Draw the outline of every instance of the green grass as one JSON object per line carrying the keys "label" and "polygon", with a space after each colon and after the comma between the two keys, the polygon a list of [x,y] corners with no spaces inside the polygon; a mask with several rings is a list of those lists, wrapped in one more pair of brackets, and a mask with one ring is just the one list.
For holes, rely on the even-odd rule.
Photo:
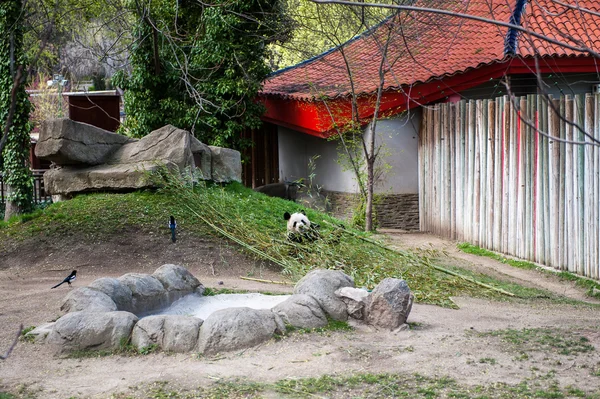
{"label": "green grass", "polygon": [[481,248],[478,246],[468,243],[461,243],[457,245],[459,249],[466,253],[487,257],[512,266],[515,267],[528,270],[533,270],[538,269],[538,266],[531,262],[524,261],[508,258],[500,254]]}
{"label": "green grass", "polygon": [[490,258],[509,265],[515,267],[528,270],[536,270],[557,276],[562,280],[575,282],[576,285],[586,290],[586,294],[591,297],[595,297],[600,299],[600,284],[596,281],[588,279],[566,271],[555,273],[539,267],[531,262],[508,258],[500,254],[484,249],[472,244],[466,243],[461,243],[456,246],[463,252]]}
{"label": "green grass", "polygon": [[285,379],[272,384],[256,383],[242,380],[220,381],[210,386],[188,391],[179,389],[162,382],[140,390],[136,396],[119,395],[111,397],[118,399],[130,399],[143,397],[149,399],[236,398],[260,398],[264,397],[291,398],[334,398],[338,399],[355,398],[368,398],[372,399],[393,398],[422,399],[446,398],[461,399],[492,399],[571,398],[599,399],[598,395],[586,392],[573,386],[562,388],[554,381],[544,383],[525,381],[515,385],[500,383],[491,383],[486,385],[472,386],[463,385],[453,379],[445,377],[430,378],[419,375],[383,374],[374,374],[365,373],[343,376],[334,376],[326,375],[315,378]]}
{"label": "green grass", "polygon": [[28,333],[36,328],[35,326],[31,326],[26,328],[25,328],[21,331],[20,340],[24,342],[29,342],[31,343],[35,341],[35,337],[31,335],[28,336],[27,333]]}
{"label": "green grass", "polygon": [[[192,399],[196,398],[211,399],[229,398],[234,399],[273,397],[285,399],[290,398],[330,398],[334,399],[361,398],[379,399],[388,398],[429,399],[445,398],[462,399],[525,399],[538,398],[545,399],[568,398],[600,399],[599,393],[591,393],[574,386],[560,387],[556,381],[552,380],[545,381],[525,380],[518,384],[510,384],[493,382],[488,384],[475,386],[462,384],[451,378],[445,377],[426,377],[421,375],[360,373],[348,375],[326,375],[314,378],[283,379],[272,384],[236,379],[223,379],[211,384],[201,386],[195,389],[188,390],[164,381],[160,381],[132,388],[130,393],[111,394],[110,399]],[[38,397],[27,392],[18,391],[14,393],[0,393],[0,399],[32,399]]]}
{"label": "green grass", "polygon": [[540,328],[518,330],[510,329],[487,332],[477,334],[480,336],[499,337],[502,341],[511,345],[513,349],[521,353],[534,352],[550,352],[562,355],[575,355],[594,351],[595,347],[588,342],[590,340],[576,332],[567,330]]}
{"label": "green grass", "polygon": [[[206,239],[207,235],[235,240],[239,249],[253,257],[270,260],[292,279],[297,279],[316,268],[341,270],[354,278],[356,286],[371,289],[386,277],[404,278],[419,302],[456,308],[450,297],[455,296],[475,296],[491,298],[502,298],[500,294],[435,269],[430,258],[410,251],[390,251],[379,245],[364,240],[372,240],[371,236],[343,225],[339,220],[307,208],[306,213],[312,221],[321,225],[321,239],[311,243],[296,244],[287,240],[283,213],[302,210],[298,204],[257,193],[236,183],[224,187],[217,185],[204,185],[191,189],[179,180],[169,177],[166,186],[160,191],[142,191],[124,194],[100,194],[80,195],[69,201],[58,203],[0,225],[0,252],[18,251],[19,246],[26,242],[34,242],[45,237],[52,237],[55,242],[63,238],[92,243],[123,234],[151,235],[169,237],[167,221],[170,214],[177,218],[180,239]],[[498,281],[487,279],[489,284],[496,285]],[[461,275],[464,270],[456,269]]]}
{"label": "green grass", "polygon": [[123,356],[131,356],[148,355],[158,351],[159,349],[158,345],[154,344],[139,349],[131,344],[129,337],[121,339],[118,349],[97,350],[87,349],[70,351],[66,356],[67,358],[76,359],[99,358],[116,355]]}
{"label": "green grass", "polygon": [[600,299],[600,283],[586,278],[583,278],[572,273],[563,271],[557,274],[560,279],[563,280],[575,282],[576,286],[580,287],[586,290],[586,295]]}
{"label": "green grass", "polygon": [[306,333],[315,333],[326,334],[330,332],[337,331],[351,331],[354,329],[345,321],[339,321],[331,319],[328,319],[328,323],[325,327],[311,328],[313,329],[305,328],[298,328],[288,325],[286,327],[287,332]]}
{"label": "green grass", "polygon": [[[435,263],[442,263],[444,268],[459,273],[464,276],[472,278],[480,282],[485,283],[515,294],[518,298],[525,299],[529,299],[544,298],[559,302],[571,303],[575,304],[580,302],[574,300],[570,300],[566,298],[560,298],[548,291],[535,288],[526,287],[510,282],[500,280],[485,274],[464,269],[451,265],[447,265],[443,264],[444,257],[439,259],[431,260]],[[494,293],[490,292],[483,292],[479,295],[481,296],[495,297]]]}

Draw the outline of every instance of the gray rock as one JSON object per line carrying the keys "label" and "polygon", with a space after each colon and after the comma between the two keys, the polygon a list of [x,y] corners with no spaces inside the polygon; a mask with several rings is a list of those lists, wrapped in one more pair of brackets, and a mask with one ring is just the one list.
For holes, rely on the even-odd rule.
{"label": "gray rock", "polygon": [[179,265],[165,264],[157,269],[153,274],[153,277],[157,278],[163,285],[167,293],[169,303],[171,303],[190,293],[196,293],[200,295],[204,294],[204,287],[197,278],[192,275],[187,269]]}
{"label": "gray rock", "polygon": [[271,197],[276,197],[292,201],[296,201],[298,190],[299,184],[294,182],[290,183],[284,182],[280,182],[278,183],[272,183],[261,186],[254,188],[254,191],[259,192]]}
{"label": "gray rock", "polygon": [[314,298],[325,312],[328,315],[335,320],[347,321],[348,315],[345,303],[335,295],[335,291],[344,287],[354,287],[354,280],[349,276],[340,271],[328,270],[314,270],[302,278],[296,285],[294,289],[294,294],[305,294]]}
{"label": "gray rock", "polygon": [[[85,168],[69,167],[53,168],[46,171],[43,176],[45,190],[54,197],[59,195],[67,199],[75,193],[97,191],[119,191],[144,188],[155,186],[155,182],[150,178],[150,173],[157,171],[164,165],[159,162],[146,161],[129,164],[106,164]],[[163,164],[170,170],[177,171],[175,164],[167,162]]]}
{"label": "gray rock", "polygon": [[200,281],[185,268],[183,266],[171,264],[165,264],[160,267],[151,275],[159,280],[167,291],[181,291],[192,292],[201,285]]}
{"label": "gray rock", "polygon": [[131,289],[116,278],[101,278],[92,282],[88,287],[89,288],[102,292],[107,295],[113,300],[117,307],[117,310],[129,311],[133,311],[133,298]]}
{"label": "gray rock", "polygon": [[346,305],[349,316],[356,319],[361,320],[363,319],[365,314],[364,310],[368,302],[369,298],[369,292],[363,289],[356,288],[350,287],[344,287],[337,290],[335,293]]}
{"label": "gray rock", "polygon": [[61,352],[89,349],[95,350],[106,349],[116,349],[128,342],[130,336],[134,325],[138,319],[134,314],[128,312],[118,311],[112,312],[72,312],[58,319],[47,339],[47,343],[57,346]]}
{"label": "gray rock", "polygon": [[25,337],[33,337],[34,342],[41,343],[45,342],[48,336],[52,331],[56,322],[49,322],[51,323],[46,323],[39,326],[25,334]]}
{"label": "gray rock", "polygon": [[126,144],[120,147],[105,163],[124,165],[122,164],[137,165],[147,162],[173,163],[181,170],[189,166],[194,166],[193,158],[190,146],[190,133],[184,130],[175,127],[171,125],[167,125],[152,132],[138,141]]}
{"label": "gray rock", "polygon": [[140,320],[133,329],[132,344],[139,349],[153,345],[157,345],[164,350],[179,353],[184,353],[193,351],[197,346],[199,331],[203,321],[199,318],[180,315],[157,315],[146,317]]}
{"label": "gray rock", "polygon": [[203,180],[210,180],[212,177],[212,153],[210,147],[205,144],[201,142],[196,138],[190,134],[190,145],[193,156],[194,162],[196,169],[200,171]]}
{"label": "gray rock", "polygon": [[230,149],[212,146],[209,146],[212,154],[211,156],[212,166],[212,180],[216,182],[229,182],[234,181],[241,182],[241,155],[238,151]]}
{"label": "gray rock", "polygon": [[323,327],[328,324],[327,317],[316,300],[310,296],[302,294],[295,294],[283,302],[273,308],[272,311],[282,317],[285,322],[293,327],[309,329]]}
{"label": "gray rock", "polygon": [[366,308],[366,320],[368,324],[393,330],[406,322],[411,310],[414,297],[409,288],[405,280],[392,278],[386,278],[377,285],[370,295],[370,300]]}
{"label": "gray rock", "polygon": [[81,311],[106,312],[115,311],[117,310],[117,306],[113,300],[109,296],[102,292],[85,287],[81,287],[73,290],[64,298],[60,308],[65,313]]}
{"label": "gray rock", "polygon": [[134,273],[128,273],[117,279],[131,290],[133,299],[133,310],[135,314],[142,315],[157,309],[163,308],[169,305],[168,300],[167,293],[161,282],[156,278],[150,275]]}
{"label": "gray rock", "polygon": [[268,340],[276,333],[283,334],[285,331],[285,326],[280,317],[268,309],[263,309],[259,310],[247,308],[230,308],[217,311],[211,314],[204,322],[201,328],[198,343],[198,349],[200,353],[210,355],[222,352],[252,347]]}
{"label": "gray rock", "polygon": [[194,165],[193,157],[190,147],[190,136],[189,132],[168,125],[160,129],[154,131],[140,140],[123,144],[108,158],[104,164],[85,168],[69,166],[51,169],[44,174],[44,182],[46,191],[52,195],[68,195],[73,193],[104,190],[114,191],[136,189],[155,186],[156,182],[149,177],[149,172],[153,172],[159,169],[164,165],[171,170],[181,171]]}
{"label": "gray rock", "polygon": [[35,153],[38,158],[54,162],[60,165],[97,165],[106,162],[109,156],[120,148],[124,144],[135,140],[85,123],[77,122],[67,118],[42,120],[39,139],[36,145]]}

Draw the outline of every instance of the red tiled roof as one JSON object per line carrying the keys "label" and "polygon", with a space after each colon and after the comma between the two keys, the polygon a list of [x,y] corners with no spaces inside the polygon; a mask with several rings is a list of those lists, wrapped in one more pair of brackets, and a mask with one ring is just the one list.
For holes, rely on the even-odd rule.
{"label": "red tiled roof", "polygon": [[[397,18],[388,21],[372,32],[363,34],[347,43],[341,49],[336,49],[303,63],[277,72],[265,81],[262,94],[282,98],[301,100],[311,100],[322,95],[333,98],[350,94],[350,83],[341,50],[345,52],[354,76],[355,93],[371,93],[376,91],[379,83],[378,71],[381,60],[378,44],[385,43],[385,33],[391,30],[393,34],[387,58],[388,72],[385,81],[385,89],[390,90],[465,72],[483,65],[488,65],[506,60],[505,41],[509,28],[454,16],[417,12],[401,12]],[[600,49],[600,0],[536,0],[527,3],[521,22],[523,27],[577,47],[585,45],[596,50]],[[508,23],[515,7],[515,0],[449,0],[435,3],[437,7],[458,13],[492,19]],[[526,34],[519,34],[518,55],[524,57],[533,56],[537,53],[543,56],[580,56],[584,53],[552,44]],[[559,3],[576,4],[590,12],[574,9]]]}
{"label": "red tiled roof", "polygon": [[[537,0],[527,4],[522,24],[524,28],[575,47],[586,47],[595,51],[600,50],[600,0]],[[579,55],[580,53],[523,33],[519,39],[519,54],[523,56],[539,54],[543,56],[553,55],[566,56]]]}

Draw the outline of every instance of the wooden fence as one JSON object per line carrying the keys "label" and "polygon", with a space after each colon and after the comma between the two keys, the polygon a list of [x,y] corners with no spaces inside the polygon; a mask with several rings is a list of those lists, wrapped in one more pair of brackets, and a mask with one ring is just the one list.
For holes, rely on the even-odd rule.
{"label": "wooden fence", "polygon": [[[590,143],[600,140],[600,95],[565,97],[548,101],[542,96],[532,95],[518,99],[518,108],[506,97],[496,99],[440,104],[424,110],[419,145],[420,171],[420,216],[421,230],[472,243],[482,247],[597,279],[600,273],[600,147]],[[549,139],[544,133],[571,143]]]}
{"label": "wooden fence", "polygon": [[[51,196],[45,192],[44,186],[43,175],[46,170],[32,170],[33,178],[33,204],[39,204],[51,201]],[[2,172],[0,172],[0,206],[3,206],[6,200],[6,186],[3,181]]]}

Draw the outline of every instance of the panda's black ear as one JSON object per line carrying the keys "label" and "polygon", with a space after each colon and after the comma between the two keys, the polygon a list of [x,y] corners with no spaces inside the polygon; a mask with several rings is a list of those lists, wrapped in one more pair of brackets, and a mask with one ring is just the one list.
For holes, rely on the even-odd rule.
{"label": "panda's black ear", "polygon": [[289,220],[291,216],[289,212],[285,212],[284,215],[284,220]]}
{"label": "panda's black ear", "polygon": [[303,215],[307,215],[306,214],[304,210],[301,210],[301,212]]}

